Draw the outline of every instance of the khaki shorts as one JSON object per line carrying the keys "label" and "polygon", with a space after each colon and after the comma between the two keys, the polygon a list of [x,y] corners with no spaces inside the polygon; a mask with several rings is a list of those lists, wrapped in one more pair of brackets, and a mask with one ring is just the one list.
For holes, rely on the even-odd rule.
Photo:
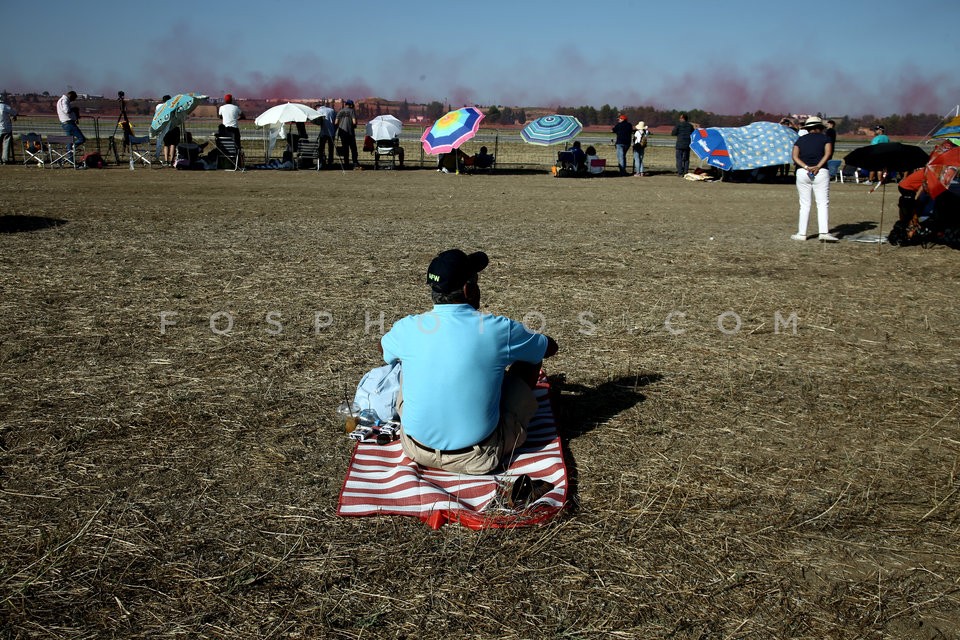
{"label": "khaki shorts", "polygon": [[[501,394],[500,418],[494,431],[483,441],[463,451],[443,452],[424,447],[409,437],[401,427],[400,436],[401,445],[407,456],[422,466],[442,469],[450,472],[477,475],[487,474],[497,468],[503,460],[526,441],[528,425],[536,413],[538,406],[533,390],[519,378],[506,374],[504,378]],[[397,398],[397,409],[402,421],[402,391]]]}

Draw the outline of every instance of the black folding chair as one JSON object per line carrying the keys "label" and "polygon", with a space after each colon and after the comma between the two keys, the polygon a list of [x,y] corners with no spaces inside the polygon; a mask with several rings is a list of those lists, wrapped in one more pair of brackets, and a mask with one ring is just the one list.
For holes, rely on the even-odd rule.
{"label": "black folding chair", "polygon": [[237,143],[232,135],[222,136],[218,134],[215,138],[215,144],[221,153],[220,157],[225,163],[228,171],[244,171],[243,151]]}
{"label": "black folding chair", "polygon": [[308,162],[319,172],[321,164],[319,140],[311,140],[307,138],[301,138],[298,142],[297,152],[294,166],[298,169],[305,168]]}

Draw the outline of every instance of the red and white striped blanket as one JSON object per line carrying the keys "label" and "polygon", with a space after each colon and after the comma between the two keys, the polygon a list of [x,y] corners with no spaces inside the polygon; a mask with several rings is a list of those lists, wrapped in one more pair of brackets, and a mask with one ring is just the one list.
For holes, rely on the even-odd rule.
{"label": "red and white striped blanket", "polygon": [[[559,513],[565,506],[568,488],[567,472],[552,410],[546,378],[542,374],[536,392],[539,408],[529,427],[527,441],[514,454],[505,471],[481,476],[463,475],[419,466],[404,454],[398,439],[385,446],[371,440],[360,442],[355,447],[339,499],[337,514],[343,516],[404,515],[417,517],[435,530],[447,522],[457,522],[471,529],[520,527],[542,523]],[[535,501],[519,509],[509,508],[497,494],[524,473],[534,481],[541,480],[552,484],[553,488]]]}

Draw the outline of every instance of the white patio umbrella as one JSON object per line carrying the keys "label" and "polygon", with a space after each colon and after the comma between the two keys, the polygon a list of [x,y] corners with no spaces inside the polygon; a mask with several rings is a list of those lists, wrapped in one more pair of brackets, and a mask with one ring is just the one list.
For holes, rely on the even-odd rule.
{"label": "white patio umbrella", "polygon": [[285,135],[283,125],[287,122],[305,122],[319,118],[322,114],[316,110],[306,105],[298,103],[285,103],[267,109],[255,119],[255,125],[269,127],[269,139],[266,156],[270,157],[277,138]]}
{"label": "white patio umbrella", "polygon": [[402,121],[392,115],[380,115],[367,122],[365,130],[365,135],[369,136],[375,140],[391,140],[398,137],[402,130]]}

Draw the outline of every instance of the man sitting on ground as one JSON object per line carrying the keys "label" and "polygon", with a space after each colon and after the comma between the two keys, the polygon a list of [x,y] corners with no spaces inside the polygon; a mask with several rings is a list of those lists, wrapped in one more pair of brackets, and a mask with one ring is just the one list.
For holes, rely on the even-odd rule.
{"label": "man sitting on ground", "polygon": [[440,253],[431,263],[426,274],[434,303],[432,311],[399,319],[380,341],[386,363],[402,362],[401,387],[396,406],[402,422],[400,441],[405,454],[420,465],[460,473],[477,475],[492,472],[526,440],[528,426],[538,407],[534,393],[542,359],[558,352],[557,343],[550,337],[530,331],[522,324],[505,317],[480,313],[479,273],[488,265],[488,256],[481,251],[468,255],[457,248]]}

